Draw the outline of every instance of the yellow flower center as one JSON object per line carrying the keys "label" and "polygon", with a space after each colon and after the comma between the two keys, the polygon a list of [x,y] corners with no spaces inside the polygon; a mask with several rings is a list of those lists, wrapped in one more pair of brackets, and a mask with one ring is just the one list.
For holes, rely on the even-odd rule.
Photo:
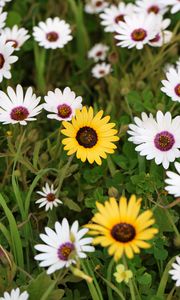
{"label": "yellow flower center", "polygon": [[76,138],[76,139],[80,145],[86,148],[91,148],[96,145],[97,141],[98,140],[96,131],[92,128],[87,126],[80,128],[77,133]]}
{"label": "yellow flower center", "polygon": [[126,223],[119,223],[112,228],[111,233],[112,237],[117,241],[124,243],[126,243],[133,240],[136,234],[135,228],[130,224]]}

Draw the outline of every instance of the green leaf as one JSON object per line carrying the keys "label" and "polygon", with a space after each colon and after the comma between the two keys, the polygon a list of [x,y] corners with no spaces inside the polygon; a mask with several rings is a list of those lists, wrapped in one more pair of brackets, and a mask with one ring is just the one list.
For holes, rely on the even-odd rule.
{"label": "green leaf", "polygon": [[12,27],[16,24],[17,25],[19,25],[22,19],[20,15],[16,12],[14,11],[10,11],[8,14],[6,22],[6,26],[8,27]]}
{"label": "green leaf", "polygon": [[144,274],[137,278],[137,281],[140,283],[138,284],[145,285],[151,286],[152,281],[152,277],[151,274],[150,274],[146,272]]}
{"label": "green leaf", "polygon": [[81,210],[80,206],[71,199],[69,198],[64,198],[63,201],[66,206],[70,209],[75,211],[80,212]]}

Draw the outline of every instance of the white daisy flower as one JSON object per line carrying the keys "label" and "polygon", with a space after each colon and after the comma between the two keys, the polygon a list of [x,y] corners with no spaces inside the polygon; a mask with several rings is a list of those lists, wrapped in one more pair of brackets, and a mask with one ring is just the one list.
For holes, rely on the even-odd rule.
{"label": "white daisy flower", "polygon": [[174,172],[170,171],[167,171],[166,173],[168,177],[165,181],[165,183],[169,184],[165,187],[165,191],[166,189],[170,195],[171,194],[175,196],[176,197],[180,197],[180,163],[176,162],[175,163],[175,167],[178,173],[178,174]]}
{"label": "white daisy flower", "polygon": [[106,8],[108,5],[108,3],[106,1],[102,0],[87,0],[86,5],[85,3],[85,8],[84,8],[86,13],[93,14],[97,14],[103,11],[105,7]]}
{"label": "white daisy flower", "polygon": [[40,208],[44,206],[45,206],[45,211],[51,210],[54,208],[52,207],[57,207],[58,205],[64,203],[56,197],[56,195],[57,189],[54,189],[53,183],[50,187],[48,183],[46,183],[45,187],[42,188],[42,191],[37,191],[38,194],[42,196],[43,197],[39,199],[34,203],[40,204],[39,207]]}
{"label": "white daisy flower", "polygon": [[168,9],[166,4],[164,3],[167,1],[157,0],[138,0],[135,2],[136,8],[135,6],[135,11],[140,14],[143,13],[145,13],[150,14],[148,13],[160,14],[162,15],[165,14]]}
{"label": "white daisy flower", "polygon": [[11,64],[15,63],[18,59],[18,57],[11,54],[14,52],[13,43],[9,42],[10,43],[6,43],[6,39],[5,41],[4,37],[0,36],[0,82],[2,82],[3,78],[9,79],[11,78],[11,74],[10,70],[11,68]]}
{"label": "white daisy flower", "polygon": [[26,125],[28,120],[29,121],[37,120],[34,117],[40,113],[43,106],[44,105],[38,105],[40,101],[41,96],[37,98],[35,94],[33,94],[33,90],[30,86],[25,93],[24,95],[23,89],[21,85],[17,85],[16,90],[14,90],[9,86],[7,89],[7,94],[4,92],[0,90],[0,121],[4,124],[14,124],[19,123],[22,125]]}
{"label": "white daisy flower", "polygon": [[46,234],[40,234],[40,239],[46,244],[39,244],[35,246],[35,249],[43,253],[34,256],[36,260],[40,261],[40,267],[48,267],[47,274],[50,274],[64,267],[68,268],[71,264],[75,264],[78,258],[86,258],[87,256],[84,252],[93,252],[95,247],[88,245],[92,242],[92,238],[89,237],[84,239],[84,235],[89,231],[85,228],[79,230],[79,225],[78,220],[74,222],[70,228],[67,218],[63,218],[62,223],[56,222],[55,225],[55,231],[46,226],[45,230]]}
{"label": "white daisy flower", "polygon": [[3,296],[4,297],[0,297],[0,300],[27,300],[29,297],[29,293],[28,295],[27,291],[24,291],[21,295],[20,290],[18,287],[17,289],[13,289],[12,288],[11,293],[5,292]]}
{"label": "white daisy flower", "polygon": [[0,0],[0,7],[6,6],[5,5],[6,3],[11,1],[13,0]]}
{"label": "white daisy flower", "polygon": [[[3,12],[3,10],[1,6],[0,9],[0,30],[2,30],[2,29],[5,25],[6,17],[7,19],[7,12]],[[1,0],[0,0],[0,4],[1,2]]]}
{"label": "white daisy flower", "polygon": [[72,38],[70,25],[63,20],[62,20],[58,17],[54,17],[56,18],[49,18],[44,22],[39,22],[38,26],[33,27],[33,35],[35,39],[39,44],[41,46],[47,49],[50,49],[63,48]]}
{"label": "white daisy flower", "polygon": [[[176,13],[180,11],[180,1],[178,0],[166,0],[166,6],[167,5],[168,5],[172,6],[171,11],[172,14]],[[161,0],[163,3],[165,0]]]}
{"label": "white daisy flower", "polygon": [[126,4],[123,2],[121,2],[117,5],[119,6],[113,5],[112,5],[109,7],[105,8],[101,14],[100,15],[101,20],[102,18],[101,25],[105,26],[105,32],[113,32],[115,31],[114,26],[115,25],[119,23],[120,21],[124,21],[124,17],[133,13],[134,13],[134,5],[129,3],[130,4]]}
{"label": "white daisy flower", "polygon": [[176,258],[176,262],[178,263],[173,263],[172,266],[173,267],[169,272],[170,276],[171,274],[172,279],[176,281],[175,285],[178,287],[180,286],[180,258],[178,255]]}
{"label": "white daisy flower", "polygon": [[112,70],[111,65],[104,62],[102,63],[97,64],[92,68],[91,72],[93,77],[98,78],[98,79],[104,77],[109,74],[110,74],[110,73]]}
{"label": "white daisy flower", "polygon": [[92,58],[95,62],[97,62],[101,60],[105,60],[107,55],[107,50],[108,52],[109,48],[107,45],[100,43],[96,44],[88,51],[88,58]]}
{"label": "white daisy flower", "polygon": [[20,50],[21,46],[25,43],[26,39],[27,41],[30,37],[30,35],[28,35],[28,31],[24,28],[18,28],[18,26],[16,25],[14,25],[13,28],[4,28],[1,33],[1,34],[6,40],[6,42],[12,42],[15,50]]}
{"label": "white daisy flower", "polygon": [[163,86],[161,89],[167,96],[171,97],[172,102],[173,101],[177,101],[180,102],[180,68],[176,69],[177,68],[170,68],[168,72],[166,74],[167,80],[163,80],[160,82],[164,85]]}
{"label": "white daisy flower", "polygon": [[175,159],[180,157],[180,150],[177,148],[180,148],[180,134],[179,136],[180,128],[180,116],[176,116],[173,120],[170,112],[166,112],[165,115],[159,110],[156,115],[156,120],[150,113],[149,117],[146,113],[141,113],[142,120],[137,117],[134,118],[135,124],[130,124],[128,133],[132,136],[128,140],[138,145],[135,150],[139,152],[141,156],[146,156],[147,160],[155,159],[155,163],[158,165],[162,163],[163,166],[166,170],[169,166],[169,163],[175,161]]}
{"label": "white daisy flower", "polygon": [[139,15],[140,14],[133,14],[130,16],[125,16],[124,18],[125,22],[119,22],[119,24],[114,27],[117,34],[115,38],[120,41],[117,44],[118,46],[131,48],[135,47],[138,49],[142,49],[144,45],[154,38],[159,31],[159,19],[156,18],[154,14],[150,13],[152,14],[147,15],[143,14]]}
{"label": "white daisy flower", "polygon": [[44,97],[46,102],[44,105],[44,109],[49,112],[52,113],[47,115],[47,117],[51,119],[55,119],[59,121],[64,121],[62,120],[70,121],[75,114],[76,110],[82,108],[82,97],[80,96],[76,97],[75,93],[68,87],[67,87],[62,91],[58,88],[56,88],[54,92],[50,91],[49,91],[47,96]]}
{"label": "white daisy flower", "polygon": [[169,43],[172,37],[172,32],[168,30],[164,30],[170,25],[171,21],[170,19],[164,19],[163,21],[163,17],[160,15],[158,15],[157,18],[159,18],[159,31],[156,35],[152,40],[150,40],[148,44],[154,47],[160,47],[167,43]]}

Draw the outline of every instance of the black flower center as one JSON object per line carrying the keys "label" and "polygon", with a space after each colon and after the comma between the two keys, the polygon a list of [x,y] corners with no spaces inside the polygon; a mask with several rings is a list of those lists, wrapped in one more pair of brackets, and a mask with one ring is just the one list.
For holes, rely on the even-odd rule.
{"label": "black flower center", "polygon": [[119,21],[124,22],[124,16],[125,15],[121,14],[117,16],[116,15],[115,21],[118,25],[118,22],[121,22]]}
{"label": "black flower center", "polygon": [[21,106],[13,108],[10,115],[13,120],[20,121],[24,120],[28,117],[29,113],[27,109],[27,108]]}
{"label": "black flower center", "polygon": [[54,194],[52,193],[48,193],[50,194],[47,194],[46,198],[48,202],[53,202],[55,199],[56,198]]}
{"label": "black flower center", "polygon": [[141,28],[137,28],[139,29],[135,29],[131,34],[132,39],[135,41],[142,41],[146,38],[147,34],[145,30]]}
{"label": "black flower center", "polygon": [[17,48],[18,44],[18,42],[17,41],[12,39],[8,39],[7,41],[6,39],[6,43],[11,42],[13,42],[13,45],[11,45],[15,48]]}
{"label": "black flower center", "polygon": [[98,139],[96,131],[92,128],[87,126],[80,128],[77,133],[76,138],[76,139],[80,145],[86,148],[91,148],[97,144]]}
{"label": "black flower center", "polygon": [[158,6],[154,5],[152,5],[152,6],[148,8],[148,13],[154,12],[152,13],[158,14],[159,10],[160,10]]}
{"label": "black flower center", "polygon": [[125,243],[129,242],[133,240],[136,234],[135,228],[130,224],[126,223],[119,223],[112,228],[111,233],[112,237],[117,241],[124,243]]}
{"label": "black flower center", "polygon": [[72,111],[71,107],[70,106],[66,104],[61,104],[63,105],[60,105],[57,107],[58,111],[58,116],[64,119],[69,117],[71,115]]}
{"label": "black flower center", "polygon": [[47,40],[50,42],[56,42],[58,40],[59,36],[60,35],[56,34],[58,33],[53,31],[46,34],[46,36]]}
{"label": "black flower center", "polygon": [[5,61],[4,57],[1,53],[0,56],[0,69],[2,69],[4,65]]}
{"label": "black flower center", "polygon": [[180,96],[180,84],[177,84],[174,90],[175,90],[176,95],[179,96]]}
{"label": "black flower center", "polygon": [[157,134],[156,135],[154,141],[154,145],[155,143],[156,148],[162,151],[166,151],[170,150],[173,146],[175,142],[175,140],[173,134],[172,134],[167,131],[163,131]]}
{"label": "black flower center", "polygon": [[58,252],[58,256],[60,260],[66,261],[68,260],[70,255],[74,249],[75,249],[74,244],[70,243],[71,242],[67,242],[63,244],[59,247]]}

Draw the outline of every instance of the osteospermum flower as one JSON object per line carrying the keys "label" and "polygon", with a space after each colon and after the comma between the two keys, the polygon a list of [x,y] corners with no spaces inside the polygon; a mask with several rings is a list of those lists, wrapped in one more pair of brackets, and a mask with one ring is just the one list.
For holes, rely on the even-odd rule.
{"label": "osteospermum flower", "polygon": [[92,14],[96,14],[104,10],[104,8],[108,6],[108,3],[106,1],[102,0],[87,0],[84,8],[86,13]]}
{"label": "osteospermum flower", "polygon": [[165,181],[168,185],[165,187],[165,191],[166,189],[170,195],[171,194],[175,196],[176,197],[180,197],[180,163],[176,162],[175,163],[175,167],[178,173],[178,174],[174,172],[170,171],[167,171],[166,173],[168,177]]}
{"label": "osteospermum flower", "polygon": [[[171,14],[172,12],[173,14],[179,12],[180,10],[180,1],[178,0],[166,0],[166,5],[168,5],[172,6],[171,10]],[[162,2],[165,0],[161,0]]]}
{"label": "osteospermum flower", "polygon": [[131,270],[126,270],[125,266],[122,264],[118,264],[116,267],[116,272],[113,274],[117,282],[120,283],[124,281],[126,283],[130,282],[129,281],[133,276],[133,274]]}
{"label": "osteospermum flower", "polygon": [[72,38],[70,26],[69,24],[57,17],[53,18],[49,18],[44,22],[39,22],[38,26],[33,27],[33,35],[35,39],[39,44],[41,46],[47,49],[50,49],[63,48]]}
{"label": "osteospermum flower", "polygon": [[[3,12],[3,10],[1,6],[0,9],[0,30],[2,30],[2,29],[5,25],[6,17],[7,19],[7,12]],[[0,0],[0,4],[1,2],[1,0]]]}
{"label": "osteospermum flower", "polygon": [[166,76],[167,80],[163,80],[160,82],[164,85],[163,86],[161,89],[161,91],[162,91],[171,98],[172,101],[176,101],[180,102],[180,68],[170,68],[166,74]]}
{"label": "osteospermum flower", "polygon": [[139,253],[141,248],[149,248],[151,245],[147,241],[153,238],[158,231],[156,228],[152,228],[151,226],[155,221],[152,213],[149,209],[140,214],[139,213],[141,205],[141,199],[136,199],[136,195],[132,195],[129,201],[123,196],[119,198],[119,203],[113,197],[106,201],[104,205],[98,202],[96,204],[98,212],[94,216],[92,220],[95,224],[87,224],[86,227],[90,229],[90,233],[96,236],[93,240],[93,244],[100,244],[104,247],[108,247],[109,255],[113,255],[115,260],[118,261],[124,253],[128,258],[132,259],[135,253]]}
{"label": "osteospermum flower", "polygon": [[164,30],[170,25],[171,20],[169,19],[163,19],[161,15],[158,16],[159,20],[159,31],[156,35],[152,40],[150,40],[148,44],[154,47],[160,47],[165,44],[170,42],[170,41],[172,37],[172,32],[168,30]]}
{"label": "osteospermum flower", "polygon": [[171,274],[172,279],[176,281],[175,285],[178,287],[180,286],[180,258],[178,255],[176,258],[176,262],[178,263],[173,263],[172,266],[173,267],[169,272],[170,276]]}
{"label": "osteospermum flower", "polygon": [[44,105],[44,109],[51,113],[46,116],[51,119],[55,119],[59,121],[65,120],[67,121],[71,120],[73,116],[74,116],[77,109],[81,109],[82,107],[82,97],[78,96],[77,98],[75,94],[69,87],[66,87],[62,92],[60,89],[56,88],[54,92],[50,91],[49,91],[47,96],[45,96],[45,100],[46,102]]}
{"label": "osteospermum flower", "polygon": [[124,17],[133,13],[134,11],[134,5],[129,3],[130,4],[126,4],[123,2],[121,2],[117,5],[119,6],[114,5],[114,4],[104,9],[102,13],[100,15],[101,20],[101,25],[105,26],[105,32],[113,32],[115,31],[114,26],[120,22],[124,21]]}
{"label": "osteospermum flower", "polygon": [[17,289],[13,289],[12,288],[11,293],[5,292],[3,296],[4,297],[0,297],[0,300],[27,300],[29,297],[29,293],[28,295],[27,291],[24,291],[21,295],[20,290],[18,287]]}
{"label": "osteospermum flower", "polygon": [[110,48],[106,45],[101,43],[99,43],[95,45],[88,51],[88,58],[91,58],[96,62],[100,60],[105,60],[106,56],[107,56],[107,52],[109,49]]}
{"label": "osteospermum flower", "polygon": [[140,14],[145,13],[150,14],[148,13],[160,14],[162,15],[165,14],[168,9],[166,3],[166,1],[158,0],[138,0],[134,3],[136,4],[135,11]]}
{"label": "osteospermum flower", "polygon": [[45,210],[48,211],[49,209],[51,210],[54,208],[52,207],[57,207],[58,205],[64,203],[56,197],[56,195],[57,189],[54,189],[53,183],[50,187],[48,183],[46,183],[45,187],[42,188],[42,191],[37,191],[38,194],[42,196],[43,197],[39,199],[35,202],[38,204],[40,204],[39,207],[40,208],[44,206],[45,206]]}
{"label": "osteospermum flower", "polygon": [[91,106],[87,111],[87,108],[83,106],[82,111],[77,110],[75,117],[74,116],[71,123],[67,122],[63,122],[64,129],[60,131],[68,138],[63,139],[61,143],[65,145],[64,149],[68,151],[67,154],[71,155],[76,152],[77,158],[84,162],[87,160],[92,164],[95,161],[100,166],[102,162],[101,158],[107,158],[107,153],[114,153],[114,149],[116,149],[116,145],[112,142],[118,141],[119,139],[116,135],[118,131],[112,128],[116,125],[113,123],[108,123],[110,118],[109,116],[103,117],[102,119],[103,112],[101,109],[95,116]]}
{"label": "osteospermum flower", "polygon": [[155,15],[151,13],[151,14],[148,15],[144,14],[133,14],[130,16],[125,16],[124,18],[124,22],[119,22],[117,26],[116,24],[114,27],[116,32],[115,38],[119,41],[117,44],[118,46],[131,48],[135,47],[138,49],[142,49],[144,46],[146,44],[151,40],[158,34],[159,30],[159,24],[157,19]]}
{"label": "osteospermum flower", "polygon": [[42,108],[42,105],[38,105],[40,101],[40,97],[37,98],[35,94],[33,94],[33,90],[30,86],[25,93],[24,95],[23,89],[21,85],[17,85],[16,90],[14,90],[10,87],[7,88],[7,95],[4,91],[0,91],[0,121],[4,124],[14,124],[19,123],[22,125],[26,125],[28,120],[29,121],[37,120],[34,117],[40,113]]}
{"label": "osteospermum flower", "polygon": [[162,163],[163,166],[166,170],[169,166],[169,163],[174,161],[176,158],[180,157],[180,152],[178,148],[180,148],[180,134],[179,136],[180,128],[180,116],[176,116],[173,120],[170,112],[166,112],[165,115],[159,110],[156,115],[156,120],[152,115],[148,116],[146,113],[142,113],[142,120],[137,117],[134,118],[135,124],[130,124],[128,133],[132,136],[128,140],[138,145],[135,149],[137,151],[143,156],[146,156],[147,160],[155,159],[155,163],[158,165]]}
{"label": "osteospermum flower", "polygon": [[55,231],[46,226],[45,230],[46,234],[40,234],[40,239],[46,244],[39,244],[35,246],[35,249],[43,253],[34,256],[36,260],[41,261],[40,264],[41,267],[48,267],[47,274],[50,274],[64,267],[68,268],[71,264],[75,264],[79,258],[86,258],[87,256],[85,252],[94,252],[94,247],[88,244],[92,243],[92,238],[88,237],[84,237],[88,230],[84,228],[79,230],[79,225],[78,220],[74,222],[70,228],[67,218],[63,218],[62,223],[56,222],[55,225]]}
{"label": "osteospermum flower", "polygon": [[102,78],[109,74],[110,74],[110,73],[112,70],[111,65],[104,62],[103,63],[99,63],[94,66],[91,71],[91,72],[93,76],[93,77],[98,78],[96,79]]}
{"label": "osteospermum flower", "polygon": [[30,35],[28,35],[28,31],[24,28],[18,28],[18,26],[16,25],[14,25],[13,28],[4,28],[1,33],[1,34],[6,40],[6,42],[12,42],[15,50],[20,50],[21,46],[30,38]]}
{"label": "osteospermum flower", "polygon": [[18,57],[11,54],[14,52],[13,43],[9,42],[10,43],[6,43],[6,39],[5,41],[4,37],[0,36],[0,82],[2,82],[3,78],[10,79],[12,75],[11,74],[10,70],[11,68],[11,64],[15,63],[18,59]]}

